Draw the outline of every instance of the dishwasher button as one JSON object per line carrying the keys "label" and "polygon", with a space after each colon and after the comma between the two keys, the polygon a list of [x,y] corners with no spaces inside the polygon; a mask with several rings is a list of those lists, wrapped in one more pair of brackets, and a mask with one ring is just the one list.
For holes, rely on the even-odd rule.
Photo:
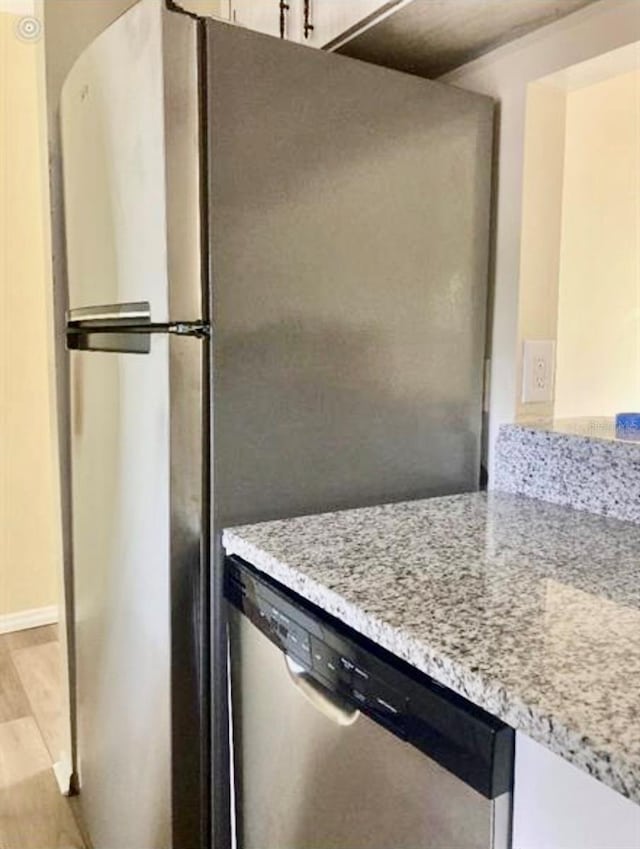
{"label": "dishwasher button", "polygon": [[355,681],[360,680],[360,682],[368,681],[369,677],[368,673],[349,658],[341,655],[340,660],[341,667],[347,676]]}
{"label": "dishwasher button", "polygon": [[339,679],[343,680],[345,676],[343,668],[341,664],[339,655],[326,645],[313,637],[311,637],[311,651],[313,667],[316,671],[326,679],[333,682]]}
{"label": "dishwasher button", "polygon": [[303,660],[307,666],[311,666],[312,662],[308,635],[295,629],[288,632],[285,642],[287,653]]}
{"label": "dishwasher button", "polygon": [[405,712],[406,699],[398,692],[379,680],[371,679],[367,690],[369,703],[374,710],[385,716],[396,717]]}

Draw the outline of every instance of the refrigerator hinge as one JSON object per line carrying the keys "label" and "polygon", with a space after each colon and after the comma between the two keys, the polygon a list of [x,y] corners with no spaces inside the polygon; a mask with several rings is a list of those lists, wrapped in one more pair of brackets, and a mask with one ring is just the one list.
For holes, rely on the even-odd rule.
{"label": "refrigerator hinge", "polygon": [[167,328],[167,332],[173,334],[183,336],[189,336],[199,338],[209,338],[211,335],[211,327],[208,323],[201,321],[193,321],[189,322],[173,322],[168,324]]}

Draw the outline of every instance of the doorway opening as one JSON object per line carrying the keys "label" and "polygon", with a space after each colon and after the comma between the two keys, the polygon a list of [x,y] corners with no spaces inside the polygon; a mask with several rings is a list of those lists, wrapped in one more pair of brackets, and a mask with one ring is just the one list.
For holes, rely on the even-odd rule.
{"label": "doorway opening", "polygon": [[614,414],[640,409],[640,43],[634,43],[536,81],[529,86],[526,118],[519,321],[519,340],[552,340],[555,344],[555,390],[552,401],[525,404],[522,393],[522,350],[519,372],[518,418],[580,419],[588,431],[609,431]]}

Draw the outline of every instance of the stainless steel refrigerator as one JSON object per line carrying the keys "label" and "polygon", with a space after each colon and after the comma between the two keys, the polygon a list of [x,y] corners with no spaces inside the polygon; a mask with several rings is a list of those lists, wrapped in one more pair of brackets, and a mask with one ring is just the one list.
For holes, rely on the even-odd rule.
{"label": "stainless steel refrigerator", "polygon": [[489,219],[492,103],[478,95],[165,8],[159,0],[141,0],[89,46],[67,78],[61,103],[71,372],[72,507],[80,804],[95,849],[194,849],[227,842],[225,645],[220,586],[220,529],[231,524],[467,490],[478,487]]}

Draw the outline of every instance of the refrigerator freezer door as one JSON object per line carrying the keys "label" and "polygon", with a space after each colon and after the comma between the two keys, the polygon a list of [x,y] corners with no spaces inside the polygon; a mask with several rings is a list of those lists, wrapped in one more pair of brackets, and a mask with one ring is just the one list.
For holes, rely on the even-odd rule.
{"label": "refrigerator freezer door", "polygon": [[155,321],[168,321],[168,290],[166,234],[166,189],[164,177],[164,124],[162,78],[162,16],[145,14],[145,3],[119,19],[82,54],[65,82],[61,103],[67,263],[69,268],[68,298],[70,308],[148,300],[153,306]]}
{"label": "refrigerator freezer door", "polygon": [[215,131],[209,137],[210,206],[214,291],[214,389],[216,498],[221,525],[477,489],[479,484],[481,411],[488,260],[493,104],[488,98],[407,75],[212,22],[207,23],[209,109]]}
{"label": "refrigerator freezer door", "polygon": [[[142,0],[104,32],[77,61],[64,86],[61,119],[70,318],[76,332],[89,322],[112,326],[70,339],[71,382],[72,530],[77,672],[78,756],[81,810],[95,849],[158,849],[207,846],[208,825],[208,628],[206,576],[209,541],[208,529],[207,340],[161,333],[164,326],[207,318],[201,271],[197,27],[193,18],[168,11],[158,0]],[[128,322],[150,325],[152,333],[127,331]]]}
{"label": "refrigerator freezer door", "polygon": [[201,281],[198,74],[196,22],[183,14],[167,12],[157,0],[141,0],[96,39],[77,61],[64,84],[61,100],[66,246],[68,273],[68,306],[73,309],[147,301],[152,305],[152,322],[205,319]]}

